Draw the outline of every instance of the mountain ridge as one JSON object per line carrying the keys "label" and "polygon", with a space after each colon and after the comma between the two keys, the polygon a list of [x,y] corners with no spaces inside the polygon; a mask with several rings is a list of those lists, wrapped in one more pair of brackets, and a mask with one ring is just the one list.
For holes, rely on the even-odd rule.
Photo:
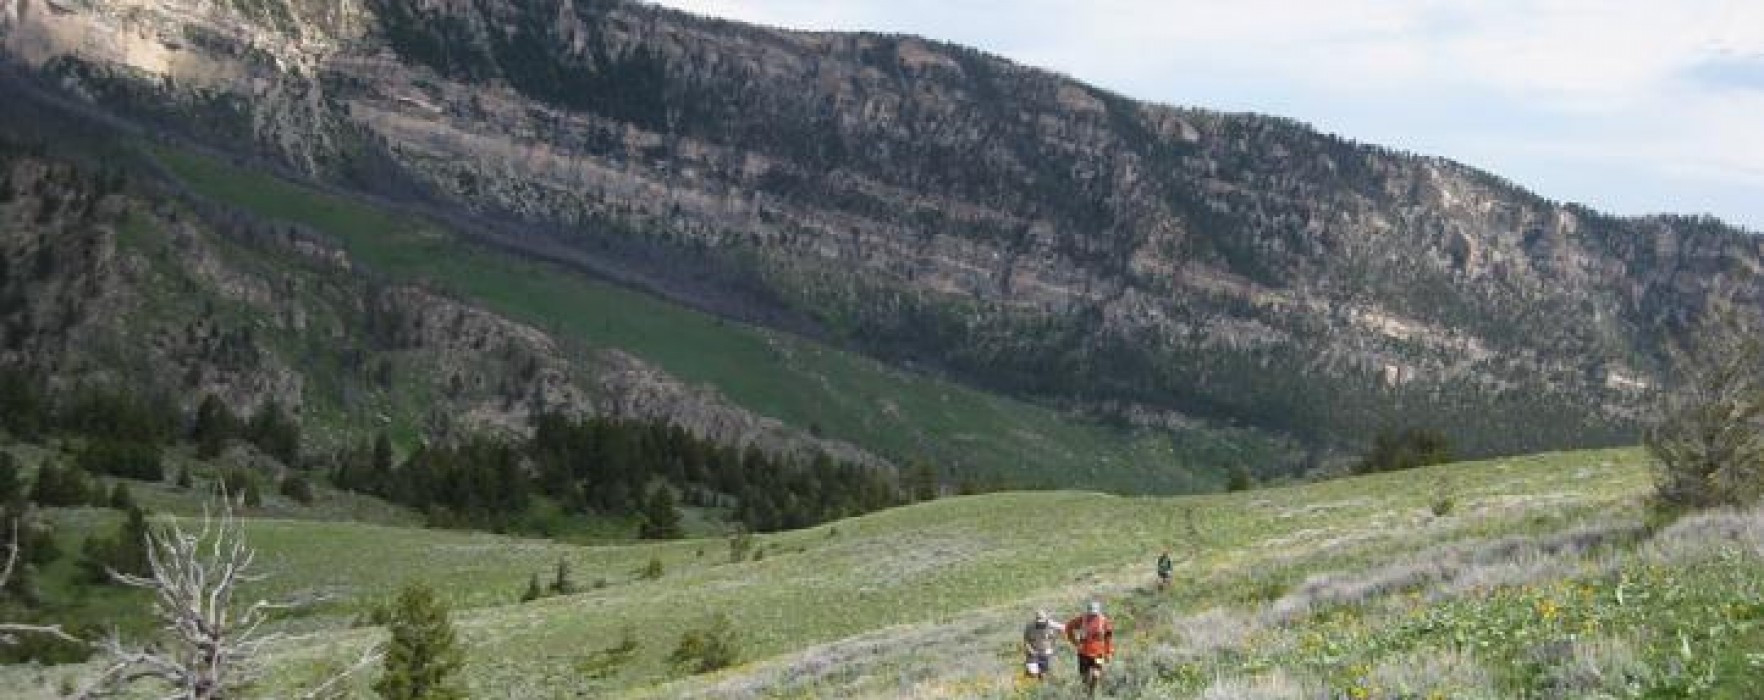
{"label": "mountain ridge", "polygon": [[[1708,306],[1757,308],[1762,250],[1756,238],[1707,218],[1619,218],[1549,201],[1489,173],[1437,158],[1407,155],[1321,133],[1288,119],[1151,105],[969,49],[898,35],[781,32],[624,2],[378,0],[361,4],[178,2],[128,14],[64,0],[65,11],[14,0],[0,10],[7,49],[103,108],[214,144],[230,137],[320,179],[344,183],[367,152],[459,212],[520,222],[522,232],[617,268],[649,250],[660,260],[694,260],[734,281],[684,293],[702,307],[737,286],[756,290],[749,314],[807,320],[809,331],[899,365],[927,367],[988,389],[1152,424],[1195,417],[1289,432],[1325,449],[1350,448],[1375,430],[1416,421],[1449,430],[1470,455],[1629,441],[1671,334]],[[124,48],[66,39],[132,33]],[[213,26],[239,30],[230,43],[213,39]],[[668,283],[666,263],[645,271]]]}

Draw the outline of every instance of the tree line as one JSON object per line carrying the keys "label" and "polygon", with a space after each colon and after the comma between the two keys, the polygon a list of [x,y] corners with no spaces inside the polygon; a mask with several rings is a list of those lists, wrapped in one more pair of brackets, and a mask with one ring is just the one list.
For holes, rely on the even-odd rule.
{"label": "tree line", "polygon": [[579,418],[549,412],[536,417],[531,438],[474,435],[450,445],[424,445],[399,462],[386,435],[336,455],[329,478],[338,488],[369,494],[423,511],[433,525],[501,530],[531,529],[540,498],[571,514],[636,518],[642,537],[662,539],[681,536],[679,505],[728,509],[733,519],[752,532],[794,529],[905,503],[897,477],[888,471],[836,460],[822,453],[806,458],[770,455],[753,446],[741,449],[708,441],[669,423],[606,417]]}

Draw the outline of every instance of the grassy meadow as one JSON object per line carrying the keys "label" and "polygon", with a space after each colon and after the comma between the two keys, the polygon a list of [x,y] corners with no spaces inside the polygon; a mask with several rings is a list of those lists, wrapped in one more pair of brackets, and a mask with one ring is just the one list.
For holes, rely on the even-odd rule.
{"label": "grassy meadow", "polygon": [[[408,579],[426,580],[452,602],[468,653],[466,676],[474,697],[1066,697],[1070,676],[1042,689],[1019,684],[1014,639],[1038,606],[1065,616],[1091,596],[1106,602],[1121,628],[1121,651],[1107,690],[1111,697],[1301,698],[1740,697],[1764,669],[1757,650],[1764,618],[1764,516],[1756,512],[1700,515],[1663,528],[1644,528],[1641,500],[1651,481],[1640,451],[1614,450],[1495,460],[1224,495],[1130,498],[1078,492],[1005,493],[944,499],[793,532],[756,537],[757,557],[732,563],[724,538],[594,547],[392,526],[263,517],[248,524],[268,578],[253,595],[327,598],[328,602],[283,624],[297,638],[277,650],[257,695],[278,698],[318,677],[382,634],[374,627],[350,628],[351,619]],[[741,663],[706,675],[688,675],[665,661],[683,632],[721,612],[736,624]],[[530,575],[548,579],[559,559],[567,561],[579,593],[517,603]],[[8,669],[0,681],[45,692],[78,668]],[[1150,589],[1152,559],[1166,546],[1178,560],[1177,583],[1168,593]],[[629,658],[608,667],[601,653],[629,634],[638,644]],[[639,574],[654,559],[664,571],[653,581]]]}

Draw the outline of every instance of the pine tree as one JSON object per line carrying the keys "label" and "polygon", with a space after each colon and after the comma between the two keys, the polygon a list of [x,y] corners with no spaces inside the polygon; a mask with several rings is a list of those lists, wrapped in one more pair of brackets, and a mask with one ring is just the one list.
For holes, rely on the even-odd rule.
{"label": "pine tree", "polygon": [[1227,481],[1227,492],[1238,492],[1250,489],[1254,486],[1253,478],[1245,467],[1241,465],[1233,465],[1228,472]]}
{"label": "pine tree", "polygon": [[539,575],[536,571],[530,578],[528,586],[519,600],[524,603],[534,601],[544,596],[544,592],[540,583]]}
{"label": "pine tree", "polygon": [[[0,451],[0,508],[11,503],[25,495],[21,475],[16,460],[10,453]],[[1,527],[5,523],[0,523]]]}
{"label": "pine tree", "polygon": [[1655,508],[1664,514],[1711,507],[1748,507],[1764,499],[1764,386],[1764,344],[1755,325],[1730,312],[1718,312],[1696,325],[1683,347],[1673,348],[1671,382],[1662,393],[1661,413],[1645,435],[1645,444],[1656,465]]}
{"label": "pine tree", "polygon": [[670,488],[663,485],[656,487],[647,500],[644,512],[644,521],[640,528],[640,537],[647,539],[678,539],[684,535],[681,523],[681,516],[676,506],[676,501]]}
{"label": "pine tree", "polygon": [[245,428],[248,439],[264,452],[278,459],[287,465],[293,465],[299,456],[301,437],[300,427],[278,402],[272,400],[259,409]]}
{"label": "pine tree", "polygon": [[43,506],[74,506],[85,505],[90,501],[89,480],[84,473],[73,467],[60,466],[53,462],[45,462],[38,470],[31,494],[31,501]]}
{"label": "pine tree", "polygon": [[463,657],[447,608],[430,589],[421,584],[412,584],[401,590],[387,625],[391,638],[385,654],[383,676],[372,685],[379,696],[388,700],[464,700],[467,696],[455,678],[463,663]]}
{"label": "pine tree", "polygon": [[917,462],[912,465],[909,477],[910,496],[916,501],[927,501],[937,499],[939,488],[936,472],[930,464],[923,462]]}
{"label": "pine tree", "polygon": [[393,463],[394,455],[390,439],[386,433],[380,432],[376,437],[372,449],[372,460],[371,465],[375,473],[384,473],[391,469]]}
{"label": "pine tree", "polygon": [[148,553],[149,541],[149,532],[145,511],[138,507],[129,507],[127,519],[118,533],[118,545],[115,558],[112,563],[112,568],[119,572],[139,576],[151,575],[151,567]]}
{"label": "pine tree", "polygon": [[236,436],[239,431],[239,421],[229,408],[213,394],[205,396],[197,411],[195,422],[191,432],[191,438],[196,444],[196,455],[199,459],[208,460],[218,456],[223,451],[226,441]]}
{"label": "pine tree", "polygon": [[147,550],[148,528],[144,511],[137,507],[129,509],[127,519],[116,533],[110,536],[95,535],[88,538],[82,546],[82,556],[78,564],[87,581],[100,584],[112,582],[111,572],[139,576],[151,574]]}
{"label": "pine tree", "polygon": [[577,591],[572,579],[568,561],[560,556],[555,569],[555,577],[550,586],[550,592],[557,595],[568,595]]}
{"label": "pine tree", "polygon": [[135,507],[135,503],[126,483],[116,482],[110,492],[108,502],[109,507],[116,510],[128,511]]}

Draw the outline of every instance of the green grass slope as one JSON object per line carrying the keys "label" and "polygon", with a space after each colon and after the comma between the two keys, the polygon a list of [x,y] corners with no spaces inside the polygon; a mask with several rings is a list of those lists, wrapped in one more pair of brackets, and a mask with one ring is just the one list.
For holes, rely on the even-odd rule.
{"label": "green grass slope", "polygon": [[433,223],[285,182],[267,175],[182,151],[155,150],[152,155],[199,194],[273,220],[301,223],[333,236],[358,263],[395,280],[427,282],[586,347],[623,348],[688,381],[711,386],[746,409],[859,445],[898,461],[925,460],[955,477],[1001,478],[1014,485],[1098,488],[1118,492],[1193,492],[1217,489],[1228,465],[1266,464],[1284,448],[1254,431],[1192,428],[1170,432],[1118,429],[1072,419],[1052,410],[890,368],[874,361],[785,334],[725,321],[548,264],[475,245]]}
{"label": "green grass slope", "polygon": [[[380,636],[374,628],[347,629],[350,614],[410,579],[426,580],[452,601],[469,651],[466,676],[475,697],[1036,697],[1042,693],[1016,685],[1014,639],[1033,608],[1072,611],[1088,597],[1106,600],[1122,626],[1122,652],[1108,692],[1121,697],[1468,697],[1719,697],[1759,671],[1745,651],[1759,640],[1764,608],[1764,514],[1740,513],[1697,518],[1654,532],[1639,527],[1649,475],[1637,451],[1603,451],[1472,463],[1230,495],[1126,498],[1087,493],[1009,493],[949,499],[758,539],[762,560],[730,563],[723,539],[587,548],[490,536],[341,523],[262,519],[249,526],[270,577],[255,594],[333,596],[316,614],[287,623],[302,636],[276,652],[261,697],[284,696]],[[717,613],[729,614],[739,633],[742,664],[707,676],[687,676],[664,660],[682,633]],[[515,602],[531,573],[546,575],[562,557],[586,592],[524,604]],[[630,660],[603,674],[591,673],[595,652],[615,645],[628,628],[640,644]],[[1178,586],[1166,594],[1149,590],[1151,560],[1165,546],[1178,558]],[[0,681],[43,689],[74,670],[11,670]],[[637,574],[652,558],[663,563],[663,577],[649,581]],[[1433,513],[1445,496],[1453,502],[1449,515]]]}

